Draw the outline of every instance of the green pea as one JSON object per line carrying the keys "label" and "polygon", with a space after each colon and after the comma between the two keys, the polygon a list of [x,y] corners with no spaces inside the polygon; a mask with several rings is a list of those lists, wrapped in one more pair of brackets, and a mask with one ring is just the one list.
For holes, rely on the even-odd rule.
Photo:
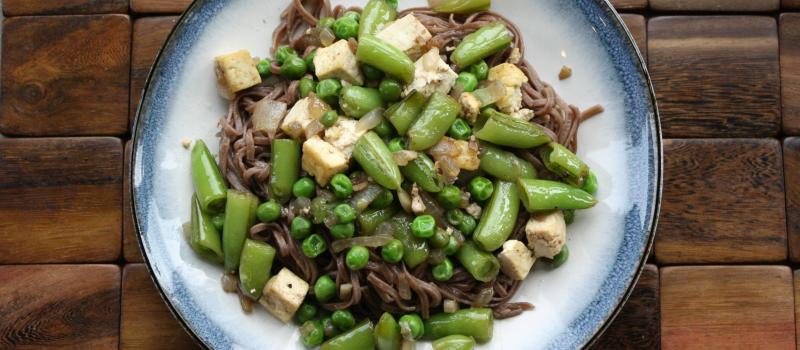
{"label": "green pea", "polygon": [[334,214],[336,218],[339,223],[344,223],[344,224],[352,222],[356,218],[356,213],[354,208],[348,204],[338,204],[334,209]]}
{"label": "green pea", "polygon": [[461,224],[464,219],[466,215],[461,209],[451,209],[446,211],[445,218],[449,224],[453,226],[457,226]]}
{"label": "green pea", "polygon": [[563,245],[561,250],[558,254],[553,257],[552,261],[553,267],[557,268],[564,264],[568,259],[569,255],[569,250],[566,244],[564,245]]}
{"label": "green pea", "polygon": [[328,104],[332,106],[338,105],[338,101],[340,92],[342,88],[341,82],[338,80],[333,78],[321,80],[316,87],[316,95]]}
{"label": "green pea", "polygon": [[355,225],[351,222],[349,223],[343,223],[337,224],[330,228],[330,235],[336,239],[344,239],[349,238],[353,236],[355,232]]}
{"label": "green pea", "polygon": [[402,138],[398,137],[391,139],[388,145],[388,149],[392,152],[395,152],[400,151],[405,149],[405,142]]}
{"label": "green pea", "polygon": [[318,23],[317,26],[323,28],[327,27],[331,27],[335,21],[335,19],[331,17],[324,17],[320,18]]}
{"label": "green pea", "polygon": [[213,225],[217,230],[221,232],[223,230],[224,224],[224,216],[225,218],[224,212],[213,216],[212,219],[212,223]]}
{"label": "green pea", "polygon": [[294,217],[291,223],[290,233],[293,238],[300,240],[305,239],[309,235],[311,231],[312,223],[307,219],[303,217],[298,216]]}
{"label": "green pea", "polygon": [[402,242],[394,238],[392,241],[381,247],[381,255],[383,259],[387,262],[392,263],[396,263],[402,260],[404,252],[404,247]]}
{"label": "green pea", "polygon": [[393,192],[387,189],[383,189],[383,190],[379,196],[373,200],[373,201],[369,206],[376,209],[382,209],[386,208],[393,203],[394,199]]}
{"label": "green pea", "polygon": [[306,75],[307,67],[306,62],[301,58],[295,55],[287,57],[285,61],[282,65],[280,69],[280,73],[283,78],[292,80],[296,79],[300,79],[305,73]]}
{"label": "green pea", "polygon": [[351,180],[347,176],[343,174],[336,174],[331,178],[330,184],[335,196],[340,199],[345,199],[351,196],[353,191],[352,184]]}
{"label": "green pea", "polygon": [[275,55],[275,60],[279,63],[277,64],[282,65],[286,60],[287,59],[292,56],[297,56],[297,52],[292,48],[288,46],[284,45],[285,46],[281,46],[276,50]]}
{"label": "green pea", "polygon": [[470,181],[469,186],[469,192],[471,193],[471,197],[478,201],[484,201],[490,198],[494,190],[494,186],[490,180],[486,178],[481,176],[477,176]]}
{"label": "green pea", "polygon": [[281,207],[277,202],[273,201],[269,201],[263,203],[257,207],[257,216],[260,221],[265,223],[275,221],[280,217],[281,213]]}
{"label": "green pea", "polygon": [[336,292],[336,283],[330,276],[326,275],[321,275],[317,280],[314,285],[314,292],[316,299],[320,302],[326,302],[330,300],[335,296]]}
{"label": "green pea", "polygon": [[422,320],[420,316],[416,314],[407,314],[400,317],[398,321],[401,329],[401,333],[404,339],[409,340],[419,339],[423,336],[424,332],[424,325]]}
{"label": "green pea", "polygon": [[263,78],[268,78],[271,74],[271,72],[270,67],[272,63],[269,59],[263,59],[258,62],[258,63],[256,67],[260,76]]}
{"label": "green pea", "polygon": [[376,81],[382,79],[384,76],[384,72],[368,64],[362,64],[361,68],[362,72],[367,79],[370,80]]}
{"label": "green pea", "polygon": [[468,123],[463,119],[460,118],[455,120],[453,124],[450,127],[448,131],[448,135],[453,138],[459,140],[468,140],[472,134],[472,131]]}
{"label": "green pea", "polygon": [[349,310],[337,310],[332,313],[331,318],[333,325],[341,331],[347,331],[353,328],[356,322],[354,317]]}
{"label": "green pea", "polygon": [[352,246],[348,251],[345,258],[346,265],[352,270],[359,270],[363,268],[367,265],[369,258],[369,253],[368,249],[362,246]]}
{"label": "green pea", "polygon": [[337,38],[347,40],[347,39],[356,37],[358,35],[359,23],[354,18],[341,17],[334,22],[332,26],[334,33]]}
{"label": "green pea", "polygon": [[397,80],[393,79],[385,79],[381,81],[379,87],[379,91],[383,100],[388,103],[398,101],[401,97],[402,90],[402,86]]}
{"label": "green pea", "polygon": [[461,201],[461,191],[458,187],[451,185],[445,187],[437,194],[437,198],[440,203],[446,209],[454,209],[460,207]]}
{"label": "green pea", "polygon": [[391,136],[394,132],[394,130],[390,123],[384,120],[377,126],[372,130],[379,135],[381,137],[387,137]]}
{"label": "green pea", "polygon": [[317,307],[311,304],[303,303],[298,310],[296,314],[298,321],[301,323],[311,320],[316,316],[317,312]]}
{"label": "green pea", "polygon": [[574,222],[576,213],[574,209],[568,209],[562,211],[566,225],[570,225]]}
{"label": "green pea", "polygon": [[431,236],[428,240],[431,246],[435,248],[441,248],[445,247],[448,243],[450,235],[445,229],[437,228],[436,229],[432,237]]}
{"label": "green pea", "polygon": [[489,70],[488,64],[483,60],[476,63],[469,67],[469,72],[473,74],[478,80],[484,80],[488,78],[488,74]]}
{"label": "green pea", "polygon": [[322,322],[309,320],[304,322],[300,329],[302,343],[307,347],[311,348],[319,346],[324,340],[324,330],[321,323]]}
{"label": "green pea", "polygon": [[455,237],[451,235],[449,238],[447,245],[443,248],[442,249],[446,256],[450,256],[456,253],[460,247],[458,241]]}
{"label": "green pea", "polygon": [[306,63],[309,72],[314,73],[315,73],[314,59],[316,55],[316,49],[315,49],[308,53],[304,59]]}
{"label": "green pea", "polygon": [[430,215],[425,215],[417,216],[413,221],[411,227],[412,234],[416,237],[426,239],[431,237],[434,235],[436,228],[436,223],[434,218]]}
{"label": "green pea", "polygon": [[324,252],[327,248],[327,244],[323,237],[318,234],[312,234],[304,239],[301,245],[301,249],[306,256],[310,258],[314,258],[318,256]]}
{"label": "green pea", "polygon": [[453,275],[453,265],[450,259],[446,258],[441,263],[437,265],[432,268],[432,274],[434,278],[438,281],[448,281]]}
{"label": "green pea", "polygon": [[325,113],[323,115],[320,119],[320,122],[326,127],[330,127],[334,125],[338,119],[338,114],[337,112],[332,110]]}
{"label": "green pea", "polygon": [[456,227],[460,232],[466,236],[471,235],[474,231],[476,228],[477,224],[476,219],[469,215],[465,215],[461,223],[462,224],[457,225]]}
{"label": "green pea", "polygon": [[469,72],[461,72],[456,80],[456,84],[462,86],[464,92],[472,92],[476,89],[478,84],[478,80],[474,74]]}
{"label": "green pea", "polygon": [[312,78],[308,77],[305,77],[300,80],[299,85],[299,93],[301,98],[303,98],[307,97],[310,93],[315,91],[316,87],[316,83]]}
{"label": "green pea", "polygon": [[333,337],[339,333],[335,326],[333,324],[332,320],[330,316],[326,317],[324,317],[321,321],[325,335],[325,337],[329,339]]}
{"label": "green pea", "polygon": [[315,184],[314,180],[309,177],[304,177],[299,179],[294,183],[292,188],[292,192],[295,197],[299,197],[312,198],[315,192]]}

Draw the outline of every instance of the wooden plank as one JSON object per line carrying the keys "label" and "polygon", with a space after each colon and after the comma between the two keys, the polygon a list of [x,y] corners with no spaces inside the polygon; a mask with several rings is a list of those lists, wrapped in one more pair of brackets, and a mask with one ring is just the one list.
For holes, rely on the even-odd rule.
{"label": "wooden plank", "polygon": [[174,25],[177,21],[178,17],[148,17],[135,20],[133,28],[132,51],[131,66],[130,109],[129,113],[131,128],[135,119],[138,106],[145,83],[151,67],[154,63],[156,56]]}
{"label": "wooden plank", "polygon": [[786,190],[786,206],[787,224],[789,248],[789,256],[792,262],[800,262],[800,137],[785,138],[783,146],[784,162],[784,167]]}
{"label": "wooden plank", "polygon": [[151,279],[146,267],[142,264],[129,264],[124,267],[122,286],[122,307],[120,337],[120,348],[124,350],[145,349],[195,349],[199,348],[192,339],[181,327],[162,300]]}
{"label": "wooden plank", "polygon": [[138,13],[165,13],[178,14],[182,12],[191,4],[192,0],[131,0],[131,11]]}
{"label": "wooden plank", "polygon": [[611,4],[618,10],[642,10],[647,8],[648,4],[648,0],[611,0]]}
{"label": "wooden plank", "polygon": [[594,345],[593,349],[597,350],[604,349],[658,349],[660,336],[659,278],[658,268],[654,265],[646,265],[636,286],[620,313],[611,325]]}
{"label": "wooden plank", "polygon": [[66,348],[73,349],[117,349],[119,339],[120,293],[120,268],[114,265],[21,265],[17,266],[0,266],[0,331],[0,348],[15,349]]}
{"label": "wooden plank", "polygon": [[140,252],[137,237],[137,232],[133,218],[132,205],[130,194],[130,186],[129,176],[131,160],[132,143],[130,140],[126,142],[124,149],[123,194],[122,214],[123,222],[122,230],[123,234],[123,253],[124,259],[128,262],[143,262],[143,258]]}
{"label": "wooden plank", "polygon": [[661,345],[664,350],[679,349],[684,350],[705,349],[795,349],[795,338],[794,307],[791,270],[784,266],[699,266],[695,267],[669,267],[661,269]]}
{"label": "wooden plank", "polygon": [[760,12],[777,11],[780,7],[780,0],[686,0],[650,0],[650,8],[655,11],[708,11],[721,12],[726,11],[749,12]]}
{"label": "wooden plank", "polygon": [[780,15],[780,46],[781,88],[782,115],[783,117],[783,133],[789,135],[800,135],[800,13],[785,13]]}
{"label": "wooden plank", "polygon": [[800,9],[800,0],[783,0],[782,3],[782,8],[785,9]]}
{"label": "wooden plank", "polygon": [[41,136],[88,135],[121,135],[127,131],[130,60],[130,18],[126,15],[90,15],[77,16],[14,17],[3,21],[2,52],[2,105],[0,117],[0,132],[9,135]]}
{"label": "wooden plank", "polygon": [[646,21],[644,16],[636,14],[620,14],[623,20],[631,33],[632,34],[637,46],[642,54],[645,60],[647,60],[647,36]]}
{"label": "wooden plank", "polygon": [[720,263],[749,262],[780,262],[787,258],[787,243],[784,198],[783,168],[780,142],[772,139],[712,139],[698,140],[676,139],[664,141],[665,162],[663,196],[655,253],[659,264]]}
{"label": "wooden plank", "polygon": [[796,270],[794,273],[794,283],[795,313],[795,319],[796,339],[797,345],[796,343],[796,348],[800,348],[800,322],[796,321],[800,319],[800,270]]}
{"label": "wooden plank", "polygon": [[118,138],[43,138],[39,139],[0,139],[0,199],[0,258],[0,263],[99,262],[116,260],[120,257],[121,235],[122,146]]}
{"label": "wooden plank", "polygon": [[2,4],[5,16],[36,15],[55,15],[78,14],[125,13],[128,11],[128,0],[38,0],[34,1],[30,0],[4,0]]}
{"label": "wooden plank", "polygon": [[778,40],[776,19],[770,17],[748,16],[681,16],[653,18],[648,23],[648,44],[649,68],[658,99],[664,136],[669,138],[688,137],[761,137],[776,136],[780,129],[780,94]]}

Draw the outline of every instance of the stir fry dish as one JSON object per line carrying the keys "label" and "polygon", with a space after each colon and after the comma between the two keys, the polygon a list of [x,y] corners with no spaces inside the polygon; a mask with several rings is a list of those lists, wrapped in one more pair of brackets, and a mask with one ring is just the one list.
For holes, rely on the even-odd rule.
{"label": "stir fry dish", "polygon": [[195,189],[186,239],[198,255],[223,267],[222,288],[239,296],[243,310],[249,313],[257,302],[281,322],[298,324],[304,346],[326,350],[409,349],[419,340],[432,340],[434,349],[468,349],[491,340],[494,320],[513,317],[534,308],[529,302],[511,300],[537,261],[557,267],[567,262],[566,232],[577,211],[596,205],[597,177],[576,154],[578,124],[603,110],[599,105],[583,111],[563,101],[528,63],[519,29],[502,15],[490,11],[490,0],[429,0],[429,7],[398,10],[396,0],[369,0],[363,8],[332,7],[328,0],[293,1],[284,12],[272,38],[271,58],[258,59],[245,49],[214,58],[221,93],[229,102],[228,112],[220,121],[219,155],[215,158],[202,139],[193,142],[190,168]]}

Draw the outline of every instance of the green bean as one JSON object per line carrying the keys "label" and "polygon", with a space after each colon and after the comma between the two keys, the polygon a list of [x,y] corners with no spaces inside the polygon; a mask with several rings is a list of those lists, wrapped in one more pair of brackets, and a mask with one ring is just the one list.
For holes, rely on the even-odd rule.
{"label": "green bean", "polygon": [[433,341],[432,345],[434,350],[470,350],[474,349],[475,345],[475,341],[472,337],[456,334],[448,336]]}
{"label": "green bean", "polygon": [[400,327],[393,316],[389,312],[384,312],[375,326],[374,334],[375,338],[375,345],[378,350],[401,350],[401,340]]}
{"label": "green bean", "polygon": [[408,131],[409,145],[409,149],[419,151],[427,149],[431,147],[441,140],[460,113],[460,106],[458,102],[448,95],[436,91],[430,98],[418,118],[412,125]]}
{"label": "green bean", "polygon": [[255,213],[258,203],[258,198],[254,195],[248,192],[232,189],[228,189],[227,194],[225,213],[225,219],[222,238],[225,271],[229,273],[235,271],[239,266],[242,249],[250,228],[254,224],[256,217]]}
{"label": "green bean", "polygon": [[500,21],[484,26],[477,31],[466,36],[456,48],[450,57],[452,62],[456,63],[459,68],[464,69],[477,62],[507,48],[511,43],[512,39],[512,35],[503,22]]}
{"label": "green bean", "polygon": [[[403,52],[385,41],[371,35],[365,35],[360,37],[356,54],[358,61],[374,66],[389,75],[399,79],[406,83],[411,83],[414,78],[415,69],[414,62]],[[376,2],[381,0],[372,0]]]}
{"label": "green bean", "polygon": [[209,214],[203,211],[200,204],[195,195],[192,198],[191,227],[190,244],[194,251],[202,257],[214,262],[220,263],[224,260],[219,231],[214,224],[212,219]]}
{"label": "green bean", "polygon": [[396,214],[398,210],[395,206],[391,206],[381,209],[368,209],[358,215],[358,221],[360,229],[359,235],[372,235],[380,224],[388,220]]}
{"label": "green bean", "polygon": [[491,0],[444,0],[442,1],[438,1],[432,8],[433,11],[442,13],[471,14],[477,12],[485,11],[489,9],[491,4]]}
{"label": "green bean", "polygon": [[487,251],[493,251],[501,247],[511,234],[516,223],[520,205],[519,194],[518,190],[513,182],[498,180],[494,186],[495,189],[488,204],[484,209],[479,223],[474,233],[474,240],[481,248]]}
{"label": "green bean", "polygon": [[498,145],[524,149],[538,146],[550,142],[551,138],[545,133],[541,126],[514,118],[496,111],[490,110],[488,113],[489,117],[485,124],[478,130],[474,133],[477,138],[483,141],[487,141]]}
{"label": "green bean", "polygon": [[392,225],[393,237],[403,243],[403,259],[405,263],[409,268],[413,268],[421,263],[426,261],[429,254],[429,248],[426,240],[415,236],[411,233],[411,220],[407,214],[400,214],[388,222]]}
{"label": "green bean", "polygon": [[480,150],[479,155],[480,165],[480,169],[488,174],[505,181],[515,181],[520,178],[537,178],[537,173],[533,165],[523,159],[518,157],[513,153],[502,149],[487,142],[480,142]]}
{"label": "green bean", "polygon": [[372,349],[375,347],[375,343],[373,325],[369,319],[363,321],[348,331],[337,336],[323,343],[320,350],[345,350],[368,349]]}
{"label": "green bean", "polygon": [[269,193],[272,198],[279,202],[284,203],[291,199],[293,186],[299,177],[301,153],[300,142],[290,139],[276,139],[272,141],[271,160],[271,170],[269,182]]}
{"label": "green bean", "polygon": [[402,175],[399,169],[386,145],[376,133],[370,131],[363,135],[356,143],[353,152],[353,156],[365,171],[375,182],[384,187],[391,190],[397,190],[402,182]]}
{"label": "green bean", "polygon": [[224,208],[225,204],[227,186],[214,158],[211,154],[203,140],[197,139],[192,149],[191,160],[192,177],[197,197],[203,211],[211,213],[217,212]]}
{"label": "green bean", "polygon": [[428,192],[436,193],[441,191],[444,185],[444,182],[441,175],[436,171],[434,163],[428,156],[421,152],[418,152],[417,158],[411,161],[405,166],[400,167],[400,170],[404,177],[420,186],[424,190]]}
{"label": "green bean", "polygon": [[479,343],[485,343],[491,340],[493,332],[493,316],[492,309],[486,308],[471,308],[459,310],[453,313],[442,313],[431,316],[425,323],[425,339],[437,339],[452,335],[458,335],[471,336]]}
{"label": "green bean", "polygon": [[528,212],[557,209],[586,209],[592,207],[596,204],[596,200],[591,194],[567,184],[559,182],[546,180],[526,179],[519,179],[518,184],[520,191],[521,199]]}
{"label": "green bean", "polygon": [[572,152],[562,145],[555,142],[551,142],[539,149],[540,156],[546,168],[557,175],[563,177],[566,182],[577,187],[583,187],[590,173],[589,167]]}
{"label": "green bean", "polygon": [[475,279],[482,282],[488,282],[497,277],[500,269],[500,264],[496,257],[490,253],[483,251],[471,240],[467,240],[462,245],[456,254],[456,258]]}
{"label": "green bean", "polygon": [[239,279],[242,293],[254,300],[258,300],[261,297],[263,288],[270,276],[270,272],[276,252],[274,248],[267,243],[246,239],[240,260],[239,271]]}
{"label": "green bean", "polygon": [[359,42],[366,35],[375,35],[388,23],[395,20],[397,15],[395,7],[383,0],[370,0],[364,8],[361,14],[358,36]]}
{"label": "green bean", "polygon": [[383,103],[383,101],[378,90],[373,88],[368,88],[357,86],[348,86],[341,89],[340,101],[339,101],[342,111],[348,116],[355,119],[359,119],[371,111],[381,107]]}
{"label": "green bean", "polygon": [[427,99],[422,93],[415,91],[400,102],[393,105],[387,110],[385,114],[387,118],[394,126],[400,135],[405,135],[418,116],[425,106]]}

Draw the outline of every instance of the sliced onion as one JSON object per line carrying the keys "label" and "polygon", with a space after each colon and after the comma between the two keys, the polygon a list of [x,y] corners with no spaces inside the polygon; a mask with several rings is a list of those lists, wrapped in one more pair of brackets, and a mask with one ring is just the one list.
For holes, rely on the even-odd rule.
{"label": "sliced onion", "polygon": [[442,263],[445,259],[445,255],[442,249],[432,249],[429,254],[428,258],[428,262],[433,265],[437,265]]}
{"label": "sliced onion", "polygon": [[376,127],[383,121],[384,108],[378,108],[369,112],[360,119],[359,120],[356,125],[356,130],[359,132],[367,131],[372,129]]}
{"label": "sliced onion", "polygon": [[479,89],[474,91],[473,94],[481,103],[481,107],[483,107],[496,102],[506,95],[506,89],[504,85],[498,81],[489,81],[485,87]]}
{"label": "sliced onion", "polygon": [[295,216],[305,216],[309,212],[310,208],[311,199],[303,197],[299,197],[291,201],[289,205],[289,209],[293,214]]}
{"label": "sliced onion", "polygon": [[367,187],[362,191],[356,193],[353,197],[350,202],[351,206],[355,209],[358,214],[362,212],[384,191],[381,187],[375,184],[368,183]]}
{"label": "sliced onion", "polygon": [[235,277],[227,273],[222,275],[221,281],[223,290],[228,293],[233,293],[237,291],[237,281]]}
{"label": "sliced onion", "polygon": [[454,139],[448,137],[444,137],[428,151],[434,158],[444,156],[448,156],[452,157],[456,156],[460,153],[460,149]]}
{"label": "sliced onion", "polygon": [[320,46],[321,43],[320,34],[322,30],[317,27],[314,27],[307,29],[302,38],[303,47]]}
{"label": "sliced onion", "polygon": [[305,135],[307,139],[309,139],[314,136],[319,134],[319,133],[325,129],[324,125],[318,120],[313,120],[306,126],[305,131]]}
{"label": "sliced onion", "polygon": [[443,177],[444,182],[448,185],[454,183],[460,171],[460,169],[454,159],[449,156],[442,156],[438,157],[435,164],[437,165]]}
{"label": "sliced onion", "polygon": [[353,285],[350,283],[345,283],[341,285],[339,289],[339,296],[340,300],[347,300],[351,298],[353,289]]}
{"label": "sliced onion", "polygon": [[393,237],[390,235],[377,234],[370,236],[362,236],[345,239],[336,240],[332,242],[331,247],[334,253],[338,253],[354,246],[377,247],[382,246],[392,241]]}
{"label": "sliced onion", "polygon": [[400,188],[397,191],[398,199],[404,211],[408,212],[412,212],[412,205],[411,207],[412,201],[411,197],[404,189]]}
{"label": "sliced onion", "polygon": [[481,217],[482,209],[478,204],[474,203],[473,203],[466,207],[465,211],[471,216],[476,219],[478,219]]}
{"label": "sliced onion", "polygon": [[182,224],[182,231],[184,239],[188,242],[190,242],[191,238],[191,231],[192,229],[191,224],[190,222],[186,222]]}
{"label": "sliced onion", "polygon": [[247,297],[243,296],[245,295],[240,295],[239,297],[240,305],[244,313],[249,314],[252,312],[253,308],[253,301]]}
{"label": "sliced onion", "polygon": [[279,101],[269,100],[265,98],[255,104],[251,118],[254,130],[266,132],[267,136],[274,138],[280,125],[280,124],[287,112],[287,104]]}
{"label": "sliced onion", "polygon": [[490,303],[492,298],[494,294],[494,288],[490,285],[483,289],[477,294],[476,294],[475,298],[472,303],[471,307],[479,308],[484,307]]}
{"label": "sliced onion", "polygon": [[331,29],[326,27],[320,31],[319,36],[320,42],[322,46],[327,47],[331,45],[335,42],[336,38],[335,35]]}
{"label": "sliced onion", "polygon": [[406,150],[400,150],[402,151],[393,152],[392,155],[393,159],[398,166],[405,166],[411,161],[418,157],[418,153],[414,151]]}
{"label": "sliced onion", "polygon": [[394,231],[393,227],[390,223],[385,221],[385,222],[381,223],[375,230],[375,235],[387,235],[392,236]]}
{"label": "sliced onion", "polygon": [[401,350],[415,350],[416,348],[416,341],[407,339],[403,339],[401,343]]}
{"label": "sliced onion", "polygon": [[446,299],[443,303],[443,311],[446,313],[454,313],[458,311],[459,307],[458,303],[454,300],[450,299]]}

